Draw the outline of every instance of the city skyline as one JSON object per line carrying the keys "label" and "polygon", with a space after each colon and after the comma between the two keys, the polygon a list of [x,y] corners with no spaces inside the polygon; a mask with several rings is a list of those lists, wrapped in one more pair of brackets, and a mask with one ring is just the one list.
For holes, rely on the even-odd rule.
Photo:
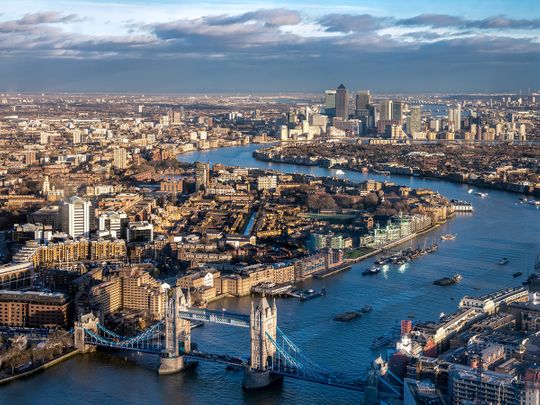
{"label": "city skyline", "polygon": [[540,60],[540,20],[537,5],[530,0],[511,5],[507,2],[481,2],[472,9],[463,1],[434,5],[424,1],[401,3],[365,1],[360,4],[344,0],[330,5],[314,5],[303,1],[285,2],[228,3],[224,5],[211,1],[200,4],[190,1],[179,5],[169,1],[138,2],[93,0],[84,2],[52,1],[6,1],[0,16],[0,91],[30,91],[184,93],[213,92],[317,92],[343,81],[349,89],[371,88],[375,92],[516,92],[540,87],[537,71]]}

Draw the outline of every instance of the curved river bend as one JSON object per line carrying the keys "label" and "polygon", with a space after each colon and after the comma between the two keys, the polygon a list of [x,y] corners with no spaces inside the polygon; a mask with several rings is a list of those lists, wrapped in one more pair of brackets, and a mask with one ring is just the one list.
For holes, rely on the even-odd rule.
{"label": "curved river bend", "polygon": [[[438,319],[440,313],[455,311],[462,295],[477,295],[520,283],[532,269],[535,256],[540,247],[540,211],[531,206],[517,204],[518,195],[500,191],[486,190],[490,195],[486,200],[467,193],[468,186],[443,181],[412,177],[390,176],[389,180],[412,187],[429,187],[448,197],[471,201],[476,209],[474,215],[459,215],[440,228],[413,241],[414,245],[437,239],[442,234],[450,232],[458,234],[456,241],[441,242],[438,252],[413,261],[401,268],[393,267],[384,274],[373,277],[361,277],[361,271],[372,263],[373,259],[356,265],[350,270],[323,280],[307,281],[306,286],[325,287],[328,295],[306,302],[290,299],[279,299],[278,304],[278,321],[281,329],[312,358],[335,369],[352,372],[363,370],[372,358],[368,346],[372,339],[384,333],[399,320],[412,316],[420,320]],[[244,393],[241,388],[242,373],[227,371],[220,365],[201,363],[195,370],[170,376],[158,377],[155,371],[155,360],[146,356],[100,353],[76,357],[30,378],[0,387],[0,403],[70,404],[77,400],[98,404],[117,403],[147,404],[152,403],[247,403],[260,404],[287,403],[343,403],[358,402],[357,394],[349,391],[288,379],[280,386],[257,393]],[[288,172],[300,172],[320,176],[335,175],[335,170],[256,161],[251,154],[260,144],[190,153],[179,156],[182,161],[206,161],[231,165],[272,169]],[[248,356],[250,338],[244,329],[213,325],[207,325],[194,330],[193,338],[202,350]],[[335,314],[370,303],[374,309],[371,313],[349,324],[331,321]],[[249,313],[249,298],[226,300],[214,303],[214,308],[225,307],[232,311]],[[460,284],[444,288],[432,285],[435,279],[456,273],[464,275]],[[346,176],[355,181],[362,181],[368,178],[384,180],[381,176],[347,171]],[[504,256],[511,260],[506,266],[498,266],[495,261]],[[512,273],[522,271],[525,275],[515,280]]]}

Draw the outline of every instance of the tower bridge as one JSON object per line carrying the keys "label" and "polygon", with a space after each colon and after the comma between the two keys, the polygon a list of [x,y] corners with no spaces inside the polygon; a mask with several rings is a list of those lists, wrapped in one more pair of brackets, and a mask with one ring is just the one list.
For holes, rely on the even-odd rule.
{"label": "tower bridge", "polygon": [[[173,296],[168,301],[165,319],[152,326],[136,336],[127,337],[116,334],[103,326],[93,314],[83,315],[74,328],[75,345],[82,352],[92,351],[97,347],[105,347],[114,349],[150,353],[160,356],[159,374],[169,374],[181,371],[192,361],[207,361],[227,364],[244,368],[243,388],[248,389],[256,389],[268,386],[277,380],[287,377],[363,392],[366,387],[366,381],[373,380],[373,375],[368,378],[365,374],[352,375],[336,371],[321,365],[307,357],[300,348],[291,341],[277,325],[277,307],[274,299],[270,304],[265,296],[252,302],[250,315],[232,313],[224,310],[220,311],[192,308],[189,293],[186,297],[179,288],[175,288]],[[193,349],[191,345],[191,328],[190,321],[201,321],[250,329],[250,359],[242,359],[227,355],[207,353]],[[384,384],[394,397],[401,395],[394,386],[383,380]],[[383,375],[379,374],[375,378],[383,379]]]}

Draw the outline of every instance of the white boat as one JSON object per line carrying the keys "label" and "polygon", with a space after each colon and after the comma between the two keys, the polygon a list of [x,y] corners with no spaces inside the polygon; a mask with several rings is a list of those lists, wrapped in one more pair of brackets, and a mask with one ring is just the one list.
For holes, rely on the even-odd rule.
{"label": "white boat", "polygon": [[336,171],[336,175],[344,175],[345,173],[343,170],[339,169]]}
{"label": "white boat", "polygon": [[488,195],[488,193],[482,192],[475,192],[476,195],[481,197],[482,198],[486,198]]}
{"label": "white boat", "polygon": [[468,192],[468,194],[472,194],[474,191],[474,189],[469,189]]}
{"label": "white boat", "polygon": [[451,240],[455,240],[457,236],[457,234],[451,234],[449,233],[441,236],[441,240],[447,241]]}

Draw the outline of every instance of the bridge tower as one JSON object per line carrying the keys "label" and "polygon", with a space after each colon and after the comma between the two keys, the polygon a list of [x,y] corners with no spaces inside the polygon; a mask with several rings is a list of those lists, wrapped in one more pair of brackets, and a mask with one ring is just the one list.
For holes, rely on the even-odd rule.
{"label": "bridge tower", "polygon": [[91,312],[87,314],[81,315],[79,320],[75,322],[74,329],[74,342],[75,346],[81,353],[85,353],[95,351],[95,346],[86,344],[85,341],[85,329],[93,332],[98,334],[98,329],[97,325],[99,321],[97,317]]}
{"label": "bridge tower", "polygon": [[[160,375],[165,374],[170,374],[178,372],[185,368],[184,353],[189,353],[191,349],[191,333],[190,322],[179,318],[179,312],[180,308],[185,308],[191,305],[190,295],[186,298],[182,292],[181,288],[175,287],[173,292],[173,296],[168,300],[166,316],[164,321],[165,325],[165,347],[161,354],[160,365],[158,372]],[[179,347],[182,342],[182,351]]]}
{"label": "bridge tower", "polygon": [[271,307],[264,295],[255,306],[255,301],[252,301],[251,308],[250,325],[251,347],[251,363],[245,370],[243,385],[243,389],[256,389],[268,386],[281,377],[270,374],[269,364],[273,361],[276,349],[269,337],[276,341],[277,327],[277,311],[276,304],[274,299]]}

